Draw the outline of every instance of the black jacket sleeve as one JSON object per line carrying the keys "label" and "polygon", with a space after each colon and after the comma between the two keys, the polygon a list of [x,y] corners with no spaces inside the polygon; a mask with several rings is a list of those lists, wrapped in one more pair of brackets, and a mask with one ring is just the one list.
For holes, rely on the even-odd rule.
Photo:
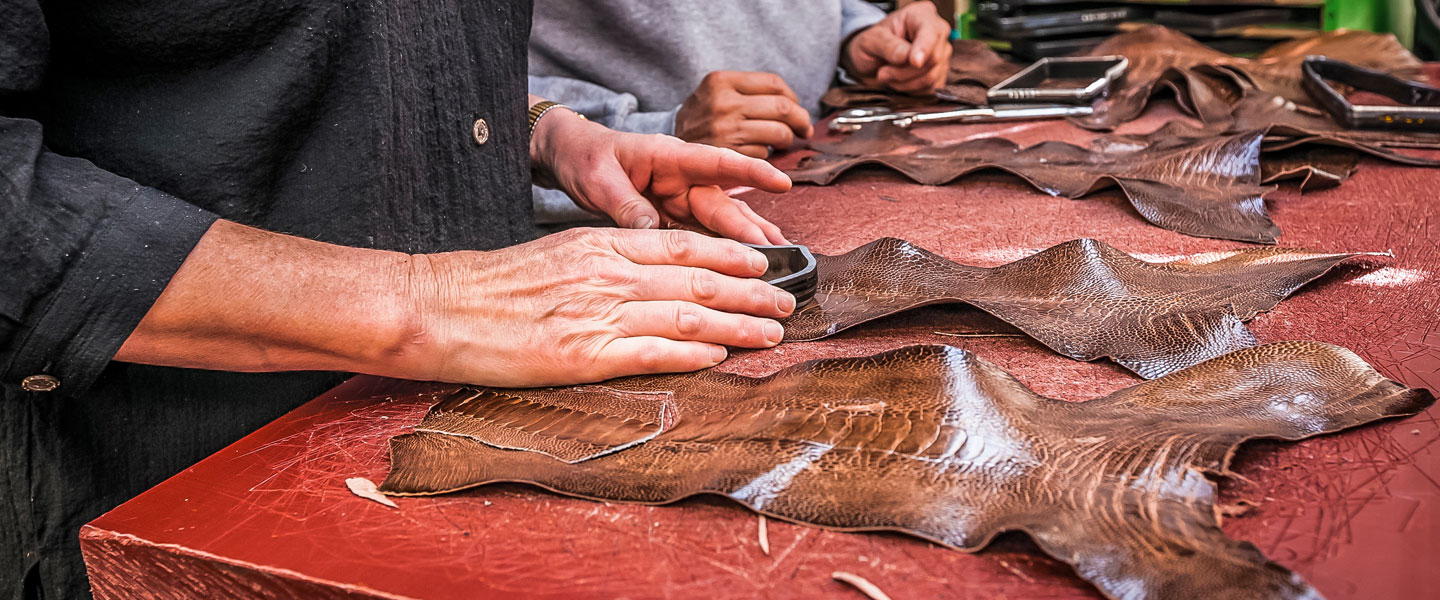
{"label": "black jacket sleeve", "polygon": [[[164,193],[100,169],[87,160],[56,155],[45,148],[43,127],[39,122],[0,114],[0,386],[19,386],[26,377],[43,374],[59,379],[60,387],[53,393],[78,394],[90,385],[109,362],[217,216]],[[0,94],[10,99],[33,91],[42,86],[49,43],[42,12],[33,0],[0,1]]]}

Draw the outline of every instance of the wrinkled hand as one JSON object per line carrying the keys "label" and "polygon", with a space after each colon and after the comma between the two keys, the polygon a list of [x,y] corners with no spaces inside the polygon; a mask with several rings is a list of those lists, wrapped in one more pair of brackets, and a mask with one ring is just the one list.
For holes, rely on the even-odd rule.
{"label": "wrinkled hand", "polygon": [[929,2],[914,2],[888,15],[885,19],[853,36],[842,52],[842,67],[865,85],[878,88],[883,87],[906,93],[920,95],[931,93],[945,84],[952,48],[949,41],[950,25],[939,16],[933,4]]}
{"label": "wrinkled hand", "polygon": [[540,119],[532,143],[532,159],[547,167],[561,188],[584,208],[609,216],[622,226],[637,229],[652,229],[671,221],[699,225],[728,238],[754,244],[787,244],[778,227],[755,213],[745,202],[729,197],[719,186],[748,186],[775,193],[787,191],[791,184],[789,177],[765,161],[748,158],[730,150],[685,142],[670,136],[618,132],[579,118],[566,110]]}
{"label": "wrinkled hand", "polygon": [[758,348],[774,346],[784,336],[780,324],[772,319],[789,315],[795,307],[794,296],[754,278],[764,272],[767,261],[761,253],[734,242],[682,231],[637,231],[617,229],[573,229],[521,245],[488,252],[458,252],[419,256],[411,278],[413,302],[421,323],[414,341],[400,356],[394,370],[410,378],[511,387],[574,384],[636,374],[689,371],[716,365],[726,357],[725,345]]}
{"label": "wrinkled hand", "polygon": [[792,145],[796,136],[809,137],[813,132],[810,115],[798,102],[797,96],[777,74],[761,72],[717,71],[707,74],[695,91],[686,99],[677,113],[675,128],[676,136],[687,141],[732,149],[751,157],[766,158],[771,148],[786,149]]}

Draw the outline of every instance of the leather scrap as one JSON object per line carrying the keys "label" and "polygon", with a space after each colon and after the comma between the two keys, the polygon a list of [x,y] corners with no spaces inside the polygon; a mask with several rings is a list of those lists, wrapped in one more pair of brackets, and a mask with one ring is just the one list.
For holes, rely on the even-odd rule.
{"label": "leather scrap", "polygon": [[1281,232],[1265,211],[1264,196],[1274,188],[1261,185],[1260,155],[1261,131],[1192,137],[1190,128],[1173,123],[1145,136],[1123,136],[1114,140],[1097,140],[1089,149],[1062,142],[1046,142],[1023,148],[1002,138],[982,138],[955,144],[935,144],[898,127],[883,124],[864,128],[836,142],[814,144],[818,154],[804,158],[788,172],[793,181],[826,185],[851,168],[872,164],[886,166],[922,184],[941,185],[980,169],[998,169],[1015,174],[1051,196],[1078,198],[1115,184],[1144,219],[1158,226],[1189,235],[1268,244],[1274,244]]}
{"label": "leather scrap", "polygon": [[1130,67],[1093,116],[1074,118],[1075,123],[1087,128],[1109,130],[1140,115],[1151,98],[1162,91],[1173,92],[1181,106],[1206,123],[1227,122],[1236,102],[1251,90],[1279,96],[1309,106],[1311,101],[1302,86],[1300,66],[1306,55],[1323,55],[1411,79],[1423,77],[1422,63],[1391,35],[1357,31],[1331,31],[1313,37],[1281,43],[1252,58],[1235,57],[1212,49],[1177,31],[1162,26],[1154,25],[1111,37],[1084,54],[1089,56],[1122,55],[1130,60]]}
{"label": "leather scrap", "polygon": [[1154,263],[1140,260],[1099,241],[1084,239],[1065,242],[1025,258],[990,269],[956,263],[904,240],[884,237],[838,256],[816,255],[819,281],[814,301],[783,320],[786,341],[809,341],[823,338],[866,322],[920,306],[947,303],[967,303],[1003,320],[1064,356],[1084,362],[1106,357],[1146,378],[1155,378],[1235,350],[1258,344],[1243,322],[1275,307],[1282,299],[1357,253],[1321,253],[1292,248],[1252,248],[1195,255],[1170,262]]}
{"label": "leather scrap", "polygon": [[[392,438],[392,468],[380,491],[397,496],[437,494],[497,482],[528,482],[555,492],[594,500],[662,504],[699,494],[719,494],[773,517],[841,531],[898,531],[963,551],[979,551],[1002,531],[1021,531],[1111,598],[1319,598],[1319,593],[1292,571],[1266,558],[1252,543],[1227,538],[1217,523],[1216,485],[1202,473],[1226,474],[1234,447],[1256,437],[1296,440],[1421,411],[1435,402],[1430,392],[1388,381],[1347,349],[1313,342],[1283,342],[1235,352],[1089,402],[1073,403],[1042,397],[996,366],[956,347],[913,346],[865,358],[821,359],[758,378],[708,371],[615,380],[603,386],[621,394],[671,393],[656,398],[649,412],[659,412],[662,398],[673,399],[677,423],[643,444],[579,462],[561,462],[547,453],[502,449],[474,437],[440,432],[430,418],[442,410],[462,415],[481,407],[472,400],[482,391],[463,387],[441,402],[421,425],[429,430]],[[545,390],[499,390],[497,395],[521,397],[524,414],[510,426],[533,435],[603,403],[605,398],[523,402]],[[578,444],[608,444],[609,429],[565,426],[566,436]]]}
{"label": "leather scrap", "polygon": [[1325,113],[1299,105],[1279,96],[1257,92],[1249,95],[1237,104],[1233,112],[1232,129],[1264,129],[1266,133],[1262,148],[1267,154],[1301,146],[1325,145],[1355,150],[1388,161],[1415,166],[1440,167],[1440,157],[1401,152],[1398,148],[1409,148],[1425,150],[1440,150],[1440,133],[1434,132],[1399,130],[1353,130],[1342,127]]}

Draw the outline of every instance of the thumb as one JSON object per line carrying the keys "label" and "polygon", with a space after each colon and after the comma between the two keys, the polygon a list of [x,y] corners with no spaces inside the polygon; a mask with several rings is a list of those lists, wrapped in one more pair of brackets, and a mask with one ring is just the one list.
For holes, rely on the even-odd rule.
{"label": "thumb", "polygon": [[608,216],[622,227],[636,229],[653,229],[659,226],[659,214],[652,202],[640,195],[628,178],[610,174],[595,177],[592,181],[591,189],[585,193],[589,201],[595,208]]}
{"label": "thumb", "polygon": [[901,65],[906,63],[912,44],[889,27],[879,24],[866,30],[866,34],[859,39],[861,52],[884,64]]}

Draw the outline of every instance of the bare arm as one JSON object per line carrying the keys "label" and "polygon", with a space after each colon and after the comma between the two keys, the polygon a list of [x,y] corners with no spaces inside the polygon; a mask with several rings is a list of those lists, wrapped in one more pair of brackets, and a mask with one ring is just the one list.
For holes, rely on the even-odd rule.
{"label": "bare arm", "polygon": [[344,247],[265,231],[222,220],[215,223],[205,234],[116,356],[116,360],[149,364],[237,371],[334,370],[388,374],[386,365],[403,351],[417,324],[410,298],[412,256],[401,253]]}
{"label": "bare arm", "polygon": [[[243,371],[338,370],[397,377],[506,386],[554,385],[595,381],[631,374],[695,370],[723,361],[727,346],[768,347],[780,342],[784,332],[774,319],[791,314],[795,298],[754,278],[765,271],[764,255],[735,242],[681,231],[600,229],[573,230],[502,250],[413,255],[337,246],[218,221],[208,230],[116,355],[117,360],[148,364]],[[577,196],[628,225],[643,217],[693,218],[717,231],[762,242],[779,237],[779,230],[721,191],[718,185],[748,185],[782,192],[790,182],[770,165],[724,150],[684,143],[670,137],[616,133],[568,114],[562,119],[543,118],[531,154]]]}

